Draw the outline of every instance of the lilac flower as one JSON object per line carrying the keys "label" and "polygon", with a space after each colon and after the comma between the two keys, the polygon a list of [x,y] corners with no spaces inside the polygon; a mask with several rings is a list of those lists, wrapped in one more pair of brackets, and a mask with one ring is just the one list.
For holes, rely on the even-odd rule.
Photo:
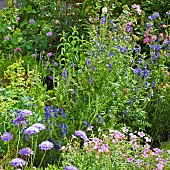
{"label": "lilac flower", "polygon": [[140,159],[138,159],[134,162],[139,166],[140,166],[143,161]]}
{"label": "lilac flower", "polygon": [[21,111],[20,114],[20,115],[24,117],[27,116],[31,116],[32,115],[32,111],[30,110],[25,109]]}
{"label": "lilac flower", "polygon": [[15,158],[11,160],[10,163],[12,166],[17,167],[21,167],[25,166],[26,162],[21,158]]}
{"label": "lilac flower", "polygon": [[99,152],[107,152],[105,153],[109,152],[109,148],[108,144],[104,144],[100,147]]}
{"label": "lilac flower", "polygon": [[9,142],[13,137],[13,135],[9,132],[4,132],[2,136],[1,135],[1,140],[6,141],[4,142]]}
{"label": "lilac flower", "polygon": [[60,65],[56,62],[54,62],[54,65],[57,67]]}
{"label": "lilac flower", "polygon": [[48,55],[46,56],[51,57],[52,56],[52,52],[50,52],[46,54]]}
{"label": "lilac flower", "polygon": [[89,81],[91,84],[93,82],[94,78],[90,78]]}
{"label": "lilac flower", "polygon": [[24,133],[29,135],[36,134],[40,132],[39,129],[33,126],[31,126],[25,130]]}
{"label": "lilac flower", "polygon": [[76,130],[74,135],[81,138],[85,141],[89,141],[89,140],[85,132],[81,130],[77,131]]}
{"label": "lilac flower", "polygon": [[20,17],[16,17],[16,20],[19,21],[20,19]]}
{"label": "lilac flower", "polygon": [[79,170],[74,166],[67,166],[63,169],[66,170]]}
{"label": "lilac flower", "polygon": [[87,66],[88,65],[92,64],[91,63],[90,59],[86,59]]}
{"label": "lilac flower", "polygon": [[12,123],[14,123],[16,125],[24,124],[28,122],[26,120],[22,115],[17,117],[16,116],[16,120],[15,118]]}
{"label": "lilac flower", "polygon": [[133,73],[136,74],[140,74],[142,70],[143,69],[138,68],[134,68],[136,69],[133,69]]}
{"label": "lilac flower", "polygon": [[53,35],[52,32],[48,32],[47,31],[46,36],[52,36]]}
{"label": "lilac flower", "polygon": [[133,162],[134,160],[134,158],[132,157],[130,157],[128,158],[127,159],[128,162]]}
{"label": "lilac flower", "polygon": [[153,21],[154,20],[155,20],[159,17],[159,13],[153,13],[151,17]]}
{"label": "lilac flower", "polygon": [[73,61],[71,64],[71,67],[75,67],[75,63]]}
{"label": "lilac flower", "polygon": [[34,153],[31,149],[27,147],[28,148],[24,148],[19,151],[19,154],[27,156],[33,155]]}
{"label": "lilac flower", "polygon": [[40,145],[39,143],[39,148],[42,150],[49,150],[53,148],[54,146],[52,142],[47,141],[43,141]]}
{"label": "lilac flower", "polygon": [[157,170],[163,170],[164,169],[164,165],[160,163],[155,166],[157,166]]}
{"label": "lilac flower", "polygon": [[10,39],[7,35],[6,37],[5,35],[4,40],[8,41]]}
{"label": "lilac flower", "polygon": [[35,22],[34,18],[33,20],[32,18],[29,22],[30,24],[34,24]]}
{"label": "lilac flower", "polygon": [[18,50],[18,52],[22,52],[22,49],[20,48],[15,48],[14,51],[15,54]]}
{"label": "lilac flower", "polygon": [[162,150],[158,148],[154,148],[152,149],[156,152],[155,153],[159,154],[163,151]]}
{"label": "lilac flower", "polygon": [[36,128],[40,131],[45,129],[45,126],[43,124],[39,123],[36,123],[34,124],[30,127],[35,127]]}
{"label": "lilac flower", "polygon": [[126,31],[130,33],[131,31],[132,33],[133,28],[131,26],[127,26],[126,29]]}
{"label": "lilac flower", "polygon": [[145,136],[145,133],[141,132],[138,132],[139,137],[141,137],[141,138]]}

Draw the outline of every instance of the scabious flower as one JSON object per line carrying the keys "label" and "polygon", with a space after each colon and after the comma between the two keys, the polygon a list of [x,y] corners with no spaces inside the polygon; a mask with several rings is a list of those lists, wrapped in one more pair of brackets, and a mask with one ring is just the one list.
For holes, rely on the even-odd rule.
{"label": "scabious flower", "polygon": [[21,114],[21,116],[16,117],[13,121],[12,123],[16,125],[24,124],[27,123],[26,118],[25,120],[25,116],[24,118]]}
{"label": "scabious flower", "polygon": [[4,142],[9,142],[13,137],[13,135],[9,132],[4,132],[2,136],[1,135],[1,140],[6,141]]}
{"label": "scabious flower", "polygon": [[17,167],[22,167],[26,165],[26,162],[21,158],[15,158],[11,160],[10,163],[12,166]]}
{"label": "scabious flower", "polygon": [[48,32],[47,31],[46,36],[52,36],[53,35],[52,32]]}
{"label": "scabious flower", "polygon": [[52,142],[47,141],[43,141],[40,145],[39,143],[39,148],[42,150],[49,150],[53,148],[54,146]]}
{"label": "scabious flower", "polygon": [[24,129],[24,133],[30,135],[39,133],[40,131],[37,127],[32,126],[28,127],[25,131]]}
{"label": "scabious flower", "polygon": [[76,167],[71,165],[72,166],[67,166],[63,169],[66,170],[78,170]]}
{"label": "scabious flower", "polygon": [[89,141],[89,140],[85,132],[81,130],[77,131],[76,130],[74,135],[77,137],[80,137],[81,138],[85,141]]}
{"label": "scabious flower", "polygon": [[29,22],[31,25],[35,23],[35,20],[33,19],[32,18]]}
{"label": "scabious flower", "polygon": [[20,115],[24,117],[27,116],[31,116],[32,115],[32,111],[30,110],[25,109],[21,111],[20,114]]}
{"label": "scabious flower", "polygon": [[33,54],[30,56],[35,57],[36,57],[36,54]]}
{"label": "scabious flower", "polygon": [[34,124],[30,127],[35,127],[36,128],[40,131],[45,129],[45,126],[43,124],[39,123],[36,123]]}
{"label": "scabious flower", "polygon": [[7,35],[6,37],[5,35],[4,40],[8,41],[10,39]]}
{"label": "scabious flower", "polygon": [[19,154],[21,155],[30,156],[34,154],[34,152],[28,147],[26,148],[20,149]]}

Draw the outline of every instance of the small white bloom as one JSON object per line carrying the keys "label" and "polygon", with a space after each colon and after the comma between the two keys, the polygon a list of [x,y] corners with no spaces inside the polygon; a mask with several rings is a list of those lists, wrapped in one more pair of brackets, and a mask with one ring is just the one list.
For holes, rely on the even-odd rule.
{"label": "small white bloom", "polygon": [[102,14],[109,12],[108,11],[106,7],[103,7],[102,10]]}

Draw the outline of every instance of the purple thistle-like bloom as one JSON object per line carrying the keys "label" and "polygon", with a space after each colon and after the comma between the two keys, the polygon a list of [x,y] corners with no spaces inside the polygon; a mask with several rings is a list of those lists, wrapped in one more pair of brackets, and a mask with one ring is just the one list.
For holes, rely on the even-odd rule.
{"label": "purple thistle-like bloom", "polygon": [[33,20],[32,18],[29,22],[30,24],[34,24],[35,22],[34,18]]}
{"label": "purple thistle-like bloom", "polygon": [[15,54],[18,50],[18,52],[22,52],[22,49],[20,48],[15,48],[14,51]]}
{"label": "purple thistle-like bloom", "polygon": [[4,40],[8,40],[7,41],[10,39],[7,35],[6,37],[5,35]]}
{"label": "purple thistle-like bloom", "polygon": [[1,135],[1,140],[6,141],[4,142],[9,142],[13,137],[13,135],[9,132],[4,132],[2,136]]}
{"label": "purple thistle-like bloom", "polygon": [[46,36],[52,36],[53,35],[52,32],[48,32],[47,31]]}
{"label": "purple thistle-like bloom", "polygon": [[52,56],[52,52],[50,52],[46,54],[48,55],[46,56],[51,57]]}
{"label": "purple thistle-like bloom", "polygon": [[67,166],[63,169],[66,170],[79,170],[74,166]]}
{"label": "purple thistle-like bloom", "polygon": [[76,130],[74,135],[81,138],[85,141],[89,141],[89,140],[85,132],[81,130],[77,131]]}
{"label": "purple thistle-like bloom", "polygon": [[31,126],[25,130],[24,133],[29,135],[36,134],[40,132],[38,128],[33,126]]}
{"label": "purple thistle-like bloom", "polygon": [[32,111],[30,110],[25,109],[21,111],[20,113],[21,117],[22,115],[23,117],[32,115]]}
{"label": "purple thistle-like bloom", "polygon": [[39,143],[39,148],[42,150],[49,150],[53,148],[54,146],[52,142],[47,141],[43,141],[40,145]]}
{"label": "purple thistle-like bloom", "polygon": [[26,163],[23,159],[19,158],[15,158],[11,160],[10,163],[12,166],[17,167],[21,167],[25,166]]}
{"label": "purple thistle-like bloom", "polygon": [[23,117],[21,116],[23,115],[16,117],[17,118],[13,120],[13,123],[16,125],[24,124],[27,123],[26,119]]}
{"label": "purple thistle-like bloom", "polygon": [[40,131],[45,129],[45,126],[43,124],[39,123],[36,123],[34,124],[30,127],[35,127],[36,128]]}
{"label": "purple thistle-like bloom", "polygon": [[24,148],[19,151],[19,154],[27,156],[33,155],[34,153],[31,149],[27,147],[28,148]]}

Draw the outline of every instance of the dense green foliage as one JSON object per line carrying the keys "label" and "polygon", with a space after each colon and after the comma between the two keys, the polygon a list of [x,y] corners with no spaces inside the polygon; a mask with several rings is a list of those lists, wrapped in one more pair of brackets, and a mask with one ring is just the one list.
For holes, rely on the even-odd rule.
{"label": "dense green foliage", "polygon": [[[162,1],[156,6],[156,1],[117,1],[113,2],[109,0],[103,1],[92,1],[88,0],[80,1],[41,1],[26,0],[19,9],[10,6],[0,11],[0,57],[0,75],[1,79],[0,86],[0,139],[1,168],[12,169],[16,157],[23,158],[22,164],[26,166],[26,170],[35,167],[52,169],[55,163],[54,169],[62,169],[66,166],[74,165],[81,169],[125,168],[129,167],[133,169],[140,168],[146,169],[147,165],[151,168],[162,167],[169,168],[168,159],[169,152],[152,148],[169,138],[170,132],[170,109],[169,105],[170,99],[170,57],[170,27],[169,23],[170,13],[167,1]],[[20,149],[30,147],[32,150],[30,155],[24,155]],[[96,150],[93,139],[98,138],[100,147]],[[128,127],[128,134],[122,134],[122,130]],[[113,134],[108,134],[108,129],[116,129]],[[158,5],[160,9],[165,6],[164,11],[157,13]],[[74,138],[73,134],[78,137],[83,138],[84,142]],[[143,160],[142,164],[135,163],[139,158]],[[96,165],[96,154],[100,155]],[[91,140],[90,146],[85,139]],[[89,130],[93,127],[91,137]],[[152,138],[151,142],[145,134]],[[125,150],[129,152],[125,155]],[[81,129],[85,131],[76,131]],[[86,153],[90,150],[89,155]]]}

